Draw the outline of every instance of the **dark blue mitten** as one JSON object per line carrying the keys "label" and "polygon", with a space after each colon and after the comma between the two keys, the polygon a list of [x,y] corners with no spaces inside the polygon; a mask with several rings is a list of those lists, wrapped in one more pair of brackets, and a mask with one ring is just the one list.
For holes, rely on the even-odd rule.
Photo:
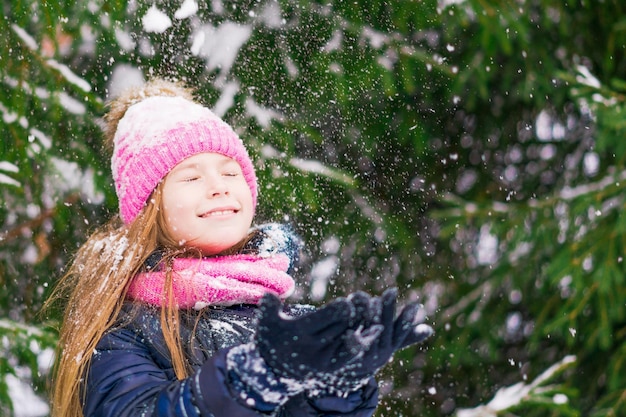
{"label": "dark blue mitten", "polygon": [[276,296],[268,294],[261,300],[257,329],[253,342],[233,348],[228,356],[232,379],[245,400],[255,404],[264,404],[260,409],[275,407],[286,402],[289,397],[305,391],[310,395],[344,395],[363,387],[381,367],[385,365],[396,351],[413,344],[421,342],[433,334],[431,326],[416,323],[417,303],[408,304],[396,318],[397,289],[387,290],[381,297],[373,297],[360,292],[345,298],[340,298],[313,312],[297,317],[290,317],[283,313],[282,303]]}
{"label": "dark blue mitten", "polygon": [[[342,337],[350,355],[339,360],[340,364],[331,373],[321,369],[315,376],[322,387],[321,393],[338,393],[342,394],[356,390],[362,386],[381,368],[389,361],[395,352],[410,345],[422,342],[433,334],[433,329],[425,324],[417,324],[416,317],[420,306],[416,303],[411,303],[404,307],[396,318],[396,301],[398,293],[396,289],[389,289],[380,297],[371,297],[365,293],[357,293],[348,297],[357,314],[356,326],[350,326]],[[310,393],[315,394],[315,390]]]}
{"label": "dark blue mitten", "polygon": [[334,372],[341,368],[354,355],[352,343],[346,336],[349,331],[357,329],[360,324],[361,317],[357,316],[353,303],[344,298],[340,298],[310,313],[294,318],[283,314],[281,301],[274,295],[266,294],[260,304],[260,314],[254,339],[260,354],[272,369],[281,376],[302,381],[319,372]]}
{"label": "dark blue mitten", "polygon": [[316,310],[297,317],[289,316],[283,312],[283,305],[276,296],[267,293],[260,302],[257,330],[252,342],[232,348],[227,355],[227,364],[231,386],[245,403],[261,411],[268,412],[286,402],[288,398],[303,391],[319,390],[322,386],[320,376],[331,375],[343,367],[346,361],[355,355],[352,341],[344,336],[359,327],[361,317],[356,315],[354,305],[345,298],[340,298]]}
{"label": "dark blue mitten", "polygon": [[[419,307],[419,303],[411,303],[405,306],[396,318],[396,311],[397,289],[388,289],[381,297],[370,297],[369,302],[369,308],[363,309],[363,319],[360,326],[353,331],[349,331],[347,338],[352,349],[353,357],[346,361],[337,376],[336,386],[343,390],[349,390],[360,386],[390,360],[394,353],[410,345],[422,342],[433,334],[433,329],[425,324],[417,324],[416,318]],[[359,295],[363,300],[367,295]]]}

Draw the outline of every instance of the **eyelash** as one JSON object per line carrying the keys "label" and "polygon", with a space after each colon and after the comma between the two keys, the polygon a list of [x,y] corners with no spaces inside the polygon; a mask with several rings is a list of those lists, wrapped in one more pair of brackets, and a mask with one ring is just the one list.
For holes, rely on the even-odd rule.
{"label": "eyelash", "polygon": [[[185,182],[192,182],[197,180],[200,179],[200,176],[192,176],[194,177],[189,177],[182,180]],[[236,177],[240,174],[236,172],[226,172],[221,175],[228,177]]]}

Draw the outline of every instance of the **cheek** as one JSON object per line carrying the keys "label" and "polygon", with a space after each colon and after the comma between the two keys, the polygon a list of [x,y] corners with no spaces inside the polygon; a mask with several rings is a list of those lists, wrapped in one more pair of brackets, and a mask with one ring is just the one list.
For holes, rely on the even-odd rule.
{"label": "cheek", "polygon": [[164,193],[162,206],[164,211],[166,215],[175,213],[179,212],[183,212],[191,207],[192,203],[190,196],[194,195],[194,192],[189,192],[187,193],[168,190],[169,192]]}
{"label": "cheek", "polygon": [[177,201],[177,197],[175,192],[166,185],[163,190],[162,199],[161,209],[162,209],[166,217],[168,216],[175,206],[175,202]]}
{"label": "cheek", "polygon": [[252,194],[247,184],[247,183],[244,182],[240,187],[239,194],[240,192],[240,198],[243,203],[250,208],[254,207],[253,206],[252,199]]}
{"label": "cheek", "polygon": [[164,200],[162,209],[163,211],[163,217],[166,221],[168,225],[169,225],[172,220],[172,219],[176,217],[175,209],[171,203]]}
{"label": "cheek", "polygon": [[170,230],[171,232],[175,232],[184,228],[184,223],[182,223],[182,220],[188,218],[189,209],[187,209],[183,202],[179,201],[175,202],[176,201],[164,201],[163,208],[163,215],[166,225]]}

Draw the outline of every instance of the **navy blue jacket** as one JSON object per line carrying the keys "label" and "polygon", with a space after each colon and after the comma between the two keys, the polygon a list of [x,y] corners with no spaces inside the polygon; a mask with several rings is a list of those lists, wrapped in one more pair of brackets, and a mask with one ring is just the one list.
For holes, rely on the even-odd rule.
{"label": "navy blue jacket", "polygon": [[256,417],[264,415],[274,415],[282,417],[339,416],[362,417],[371,416],[376,408],[378,391],[375,379],[371,379],[370,384],[344,398],[334,396],[309,398],[303,393],[290,398],[280,409],[268,414],[258,411],[254,404],[247,404],[239,398],[229,381],[226,359],[227,348],[251,341],[256,307],[247,305],[224,308],[208,308],[199,312],[191,311],[181,314],[181,335],[187,355],[195,371],[191,376],[183,380],[176,379],[162,333],[158,308],[143,306],[131,308],[129,304],[124,310],[119,326],[112,329],[100,340],[93,355],[84,387],[84,417],[164,416],[215,417]]}

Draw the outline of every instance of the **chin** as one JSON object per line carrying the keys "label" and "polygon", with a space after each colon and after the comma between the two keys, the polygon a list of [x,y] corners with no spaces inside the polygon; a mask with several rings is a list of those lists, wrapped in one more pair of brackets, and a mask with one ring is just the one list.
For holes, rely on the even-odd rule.
{"label": "chin", "polygon": [[198,239],[194,242],[193,240],[188,243],[197,247],[204,255],[209,256],[218,255],[229,251],[231,248],[236,247],[246,238],[248,234],[246,229],[244,232],[230,230],[224,234],[219,231],[213,231],[210,242],[203,239]]}
{"label": "chin", "polygon": [[237,245],[240,241],[229,244],[224,244],[215,246],[198,248],[202,251],[203,255],[211,256],[218,255],[226,252],[230,249]]}

